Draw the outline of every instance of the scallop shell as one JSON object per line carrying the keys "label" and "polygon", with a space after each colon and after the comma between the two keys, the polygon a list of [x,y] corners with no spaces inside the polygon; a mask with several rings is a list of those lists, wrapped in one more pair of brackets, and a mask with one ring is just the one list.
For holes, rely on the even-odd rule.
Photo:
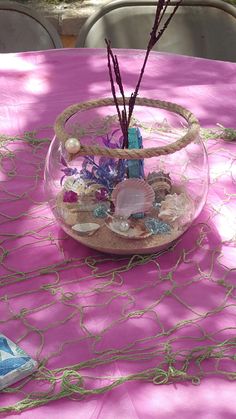
{"label": "scallop shell", "polygon": [[117,220],[113,220],[115,219],[113,217],[109,217],[109,218],[106,222],[106,226],[113,232],[119,236],[126,239],[144,239],[152,235],[152,233],[147,230],[143,224],[131,224],[129,229],[126,231],[121,231],[119,228]]}
{"label": "scallop shell", "polygon": [[80,189],[82,184],[81,180],[77,179],[77,180],[73,177],[75,176],[70,176],[64,181],[63,188],[66,191],[72,191],[76,193],[78,193],[78,189]]}
{"label": "scallop shell", "polygon": [[115,216],[127,218],[133,214],[145,212],[149,211],[152,207],[153,202],[155,198],[155,194],[152,187],[148,183],[141,179],[131,178],[132,179],[127,179],[117,184],[115,188],[112,193],[111,198],[115,206]]}
{"label": "scallop shell", "polygon": [[100,225],[96,223],[82,223],[80,224],[76,224],[71,228],[75,231],[80,235],[83,236],[90,236],[96,232],[100,227]]}
{"label": "scallop shell", "polygon": [[87,195],[94,195],[97,190],[101,189],[102,185],[84,181],[80,179],[75,179],[75,178],[71,176],[66,179],[63,186],[63,189],[67,191],[72,191],[78,194],[79,196],[80,194]]}
{"label": "scallop shell", "polygon": [[160,172],[150,172],[147,178],[147,183],[152,186],[152,187],[156,194],[157,193],[160,191],[164,191],[165,193],[166,194],[170,192],[171,190],[172,184],[171,179],[169,174],[162,171],[158,171]]}

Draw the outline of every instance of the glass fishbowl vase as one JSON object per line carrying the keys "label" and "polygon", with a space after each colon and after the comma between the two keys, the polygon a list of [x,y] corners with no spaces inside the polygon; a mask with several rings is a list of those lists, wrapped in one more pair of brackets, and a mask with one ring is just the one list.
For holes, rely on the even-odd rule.
{"label": "glass fishbowl vase", "polygon": [[206,151],[200,136],[200,128],[197,120],[192,113],[178,105],[166,102],[141,98],[137,99],[132,118],[129,125],[128,134],[122,132],[112,99],[108,98],[69,106],[58,118],[55,125],[55,135],[48,152],[45,169],[45,190],[49,205],[60,227],[71,237],[86,246],[106,253],[117,254],[141,254],[152,253],[169,246],[187,230],[200,213],[206,201],[208,186],[208,163]]}

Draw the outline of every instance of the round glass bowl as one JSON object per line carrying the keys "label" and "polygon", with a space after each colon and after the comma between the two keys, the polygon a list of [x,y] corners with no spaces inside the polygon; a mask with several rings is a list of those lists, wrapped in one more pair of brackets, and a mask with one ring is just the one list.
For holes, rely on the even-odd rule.
{"label": "round glass bowl", "polygon": [[[155,105],[143,105],[140,98],[130,125],[128,146],[129,158],[124,158],[116,153],[116,149],[122,149],[123,137],[113,106],[109,106],[109,101],[106,106],[96,105],[77,113],[75,105],[64,112],[57,122],[56,135],[52,142],[47,155],[45,171],[45,188],[49,205],[60,227],[74,239],[85,245],[106,253],[121,254],[152,253],[168,246],[186,231],[202,210],[206,200],[208,185],[208,162],[204,145],[199,136],[199,125],[191,113],[175,105],[168,104],[161,109]],[[79,138],[82,147],[78,154],[69,154],[65,145],[67,138]],[[86,152],[87,146],[96,146],[96,154]],[[152,157],[142,155],[143,151],[149,151],[154,149],[159,151],[151,152]],[[107,156],[98,150],[109,150]],[[155,101],[161,107],[163,102]],[[141,154],[132,154],[134,150]],[[160,152],[164,145],[164,152]]]}

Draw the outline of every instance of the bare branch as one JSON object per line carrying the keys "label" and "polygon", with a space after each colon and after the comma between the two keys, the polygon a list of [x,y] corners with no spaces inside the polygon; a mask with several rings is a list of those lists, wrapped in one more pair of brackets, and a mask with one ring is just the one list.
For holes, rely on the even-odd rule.
{"label": "bare branch", "polygon": [[[165,15],[167,8],[170,4],[170,0],[158,0],[156,10],[154,22],[150,35],[150,38],[148,43],[144,60],[140,73],[136,87],[134,91],[131,95],[129,100],[128,109],[128,117],[127,114],[125,100],[125,95],[121,75],[118,61],[117,56],[114,56],[111,47],[111,42],[106,39],[105,40],[107,46],[108,64],[111,87],[112,93],[117,111],[122,132],[124,138],[123,147],[126,148],[128,147],[128,129],[134,109],[135,103],[139,90],[146,66],[149,55],[154,46],[155,46],[167,28],[175,14],[182,1],[183,0],[179,0],[172,12],[166,21],[160,29],[160,25]],[[113,69],[115,77],[122,99],[123,105],[123,109],[121,113],[120,111],[116,95],[115,84],[111,64],[111,59],[112,61]]]}
{"label": "bare branch", "polygon": [[[126,143],[128,134],[127,120],[127,116],[126,112],[125,103],[124,91],[121,78],[118,61],[116,56],[114,56],[114,55],[111,48],[111,43],[106,38],[105,40],[107,47],[108,67],[111,86],[111,89],[114,101],[116,107],[119,120],[124,139],[124,142],[123,147],[125,143]],[[111,59],[112,60],[114,72],[116,78],[116,82],[118,85],[122,95],[123,99],[123,104],[125,111],[120,112],[120,109],[118,104],[115,86],[112,69],[111,63]]]}

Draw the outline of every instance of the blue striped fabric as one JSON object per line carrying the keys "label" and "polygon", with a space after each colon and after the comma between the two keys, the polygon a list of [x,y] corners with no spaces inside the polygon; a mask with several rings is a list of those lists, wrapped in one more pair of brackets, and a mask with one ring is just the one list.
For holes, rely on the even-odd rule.
{"label": "blue striped fabric", "polygon": [[20,380],[27,376],[36,370],[37,366],[37,362],[35,361],[18,346],[4,335],[0,334],[0,390],[15,383]]}

